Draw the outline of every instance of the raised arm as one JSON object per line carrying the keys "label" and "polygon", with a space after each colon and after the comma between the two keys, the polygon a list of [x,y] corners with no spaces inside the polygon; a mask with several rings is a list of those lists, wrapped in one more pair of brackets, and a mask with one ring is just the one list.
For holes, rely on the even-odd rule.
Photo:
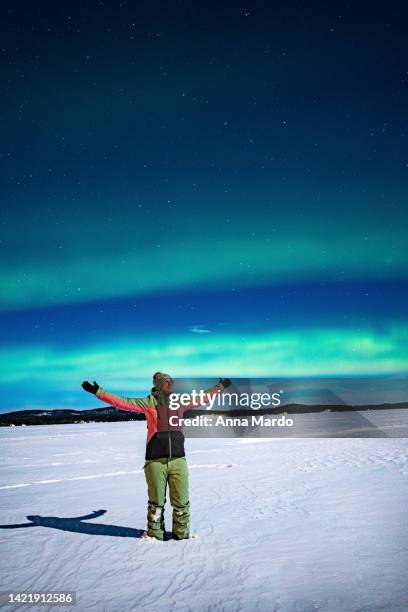
{"label": "raised arm", "polygon": [[229,379],[225,378],[222,379],[220,378],[218,383],[208,389],[204,391],[204,401],[200,401],[192,402],[186,406],[182,406],[180,409],[182,413],[188,410],[204,405],[208,403],[211,397],[222,394],[227,387],[230,386],[231,382]]}
{"label": "raised arm", "polygon": [[100,400],[109,404],[118,409],[127,411],[144,412],[146,408],[153,405],[150,397],[142,398],[132,398],[119,395],[110,392],[103,389],[100,386],[96,394],[96,395]]}
{"label": "raised arm", "polygon": [[97,398],[104,402],[105,402],[118,409],[128,411],[145,412],[146,408],[153,406],[153,402],[151,396],[144,398],[131,398],[115,394],[106,390],[99,386],[96,382],[92,385],[87,381],[84,381],[81,386],[87,391],[96,395]]}

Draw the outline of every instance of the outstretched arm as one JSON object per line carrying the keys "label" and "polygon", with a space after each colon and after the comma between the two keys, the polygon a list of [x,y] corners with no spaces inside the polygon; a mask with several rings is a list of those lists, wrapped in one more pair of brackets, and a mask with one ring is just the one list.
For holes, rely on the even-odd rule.
{"label": "outstretched arm", "polygon": [[104,388],[99,387],[96,393],[96,395],[100,400],[109,404],[118,409],[127,411],[144,412],[146,408],[153,405],[150,397],[142,398],[132,398],[119,395],[110,392],[103,389]]}
{"label": "outstretched arm", "polygon": [[181,406],[181,412],[183,413],[188,410],[204,405],[208,403],[211,397],[222,394],[227,387],[230,386],[231,382],[229,379],[225,378],[222,379],[220,378],[218,383],[205,391],[203,396],[204,401],[200,401],[192,402],[186,406]]}
{"label": "outstretched arm", "polygon": [[127,411],[144,412],[146,408],[153,405],[150,396],[145,398],[131,398],[115,394],[106,390],[99,386],[96,382],[92,385],[87,381],[84,381],[81,386],[87,391],[96,395],[96,397],[102,401],[107,403],[118,409]]}

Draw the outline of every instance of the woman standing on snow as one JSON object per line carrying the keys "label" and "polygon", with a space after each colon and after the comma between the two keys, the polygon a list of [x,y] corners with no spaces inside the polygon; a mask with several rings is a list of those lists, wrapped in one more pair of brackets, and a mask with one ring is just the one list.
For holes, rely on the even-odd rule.
{"label": "woman standing on snow", "polygon": [[[147,438],[144,470],[148,488],[147,537],[163,540],[165,532],[164,519],[164,507],[166,500],[167,482],[169,486],[170,502],[173,508],[173,521],[172,528],[173,538],[177,540],[190,538],[190,511],[188,481],[188,472],[184,446],[184,436],[181,425],[171,425],[170,417],[176,416],[180,419],[185,411],[199,405],[198,403],[182,406],[174,410],[169,408],[169,398],[173,391],[174,380],[167,374],[156,372],[153,377],[154,391],[146,398],[130,398],[114,394],[100,387],[96,382],[92,385],[86,380],[81,384],[85,391],[95,394],[99,399],[121,410],[141,412],[145,414],[147,422]],[[209,397],[223,392],[230,384],[230,379],[220,379],[217,384],[205,392]]]}

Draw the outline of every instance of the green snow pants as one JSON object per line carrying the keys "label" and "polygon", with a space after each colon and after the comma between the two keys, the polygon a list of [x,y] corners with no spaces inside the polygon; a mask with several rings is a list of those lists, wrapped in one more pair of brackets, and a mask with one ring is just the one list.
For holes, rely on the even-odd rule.
{"label": "green snow pants", "polygon": [[190,512],[188,482],[188,471],[186,457],[169,459],[165,458],[146,460],[144,468],[148,489],[147,534],[160,540],[164,539],[165,530],[164,519],[164,508],[166,500],[167,483],[169,486],[170,502],[173,508],[172,532],[175,539],[184,539],[189,537]]}

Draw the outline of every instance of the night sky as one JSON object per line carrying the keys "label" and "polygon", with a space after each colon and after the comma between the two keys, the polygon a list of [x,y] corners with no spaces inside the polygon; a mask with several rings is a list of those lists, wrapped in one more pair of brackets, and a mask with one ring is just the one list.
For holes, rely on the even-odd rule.
{"label": "night sky", "polygon": [[153,372],[160,370],[179,376],[391,375],[408,372],[408,9],[400,2],[366,3],[312,2],[84,2],[3,2],[0,15],[1,43],[1,285],[0,410],[52,407],[91,408],[96,402],[79,387],[83,379],[95,380],[107,389],[128,395],[147,394]]}

